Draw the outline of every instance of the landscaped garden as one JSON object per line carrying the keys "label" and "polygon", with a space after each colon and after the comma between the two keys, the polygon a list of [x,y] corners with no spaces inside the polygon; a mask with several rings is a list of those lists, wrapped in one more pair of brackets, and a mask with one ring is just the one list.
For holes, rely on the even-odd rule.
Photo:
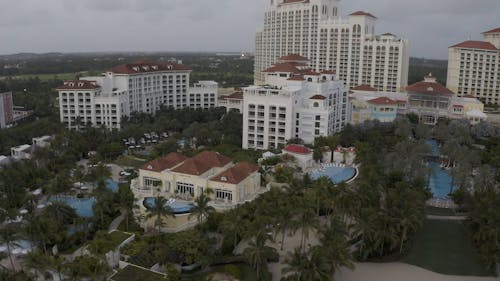
{"label": "landscaped garden", "polygon": [[487,270],[479,258],[477,253],[465,228],[461,221],[447,220],[426,220],[422,229],[416,233],[411,249],[408,254],[402,261],[414,265],[436,272],[449,275],[482,276],[493,276],[492,272]]}

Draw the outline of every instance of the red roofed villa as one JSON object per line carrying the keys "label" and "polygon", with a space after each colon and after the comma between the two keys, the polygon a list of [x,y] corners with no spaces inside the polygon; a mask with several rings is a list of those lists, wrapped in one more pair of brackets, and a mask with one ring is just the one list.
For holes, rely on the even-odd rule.
{"label": "red roofed villa", "polygon": [[[191,158],[186,157],[174,152],[146,163],[139,170],[139,177],[132,180],[131,188],[136,199],[142,202],[140,211],[143,215],[147,212],[148,204],[152,204],[158,196],[165,198],[167,203],[173,210],[176,218],[166,219],[167,225],[161,230],[167,232],[176,232],[194,226],[196,222],[189,218],[189,212],[193,205],[196,198],[210,189],[213,193],[205,194],[211,198],[210,205],[217,210],[228,210],[246,202],[254,200],[258,195],[267,191],[265,188],[261,187],[260,176],[258,166],[245,162],[235,163],[229,158],[217,152],[211,151],[204,151]],[[143,221],[143,227],[154,225],[154,220]]]}

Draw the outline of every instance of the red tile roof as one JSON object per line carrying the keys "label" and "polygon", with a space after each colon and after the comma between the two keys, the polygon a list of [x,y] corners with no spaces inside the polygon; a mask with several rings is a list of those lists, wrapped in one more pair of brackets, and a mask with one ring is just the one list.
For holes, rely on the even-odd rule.
{"label": "red tile roof", "polygon": [[211,178],[212,182],[213,181],[232,184],[238,184],[247,178],[259,169],[258,166],[245,162],[241,162],[227,170]]}
{"label": "red tile roof", "polygon": [[409,86],[406,88],[408,92],[425,93],[432,94],[436,94],[453,95],[454,93],[450,90],[442,85],[436,82],[432,82],[422,81],[423,82],[418,82]]}
{"label": "red tile roof", "polygon": [[390,33],[385,33],[381,35],[385,36],[396,36],[394,34]]}
{"label": "red tile roof", "polygon": [[299,154],[309,154],[313,152],[308,148],[302,145],[290,144],[283,149],[284,151]]}
{"label": "red tile roof", "polygon": [[241,91],[235,91],[235,92],[229,95],[225,96],[222,96],[219,98],[223,100],[228,99],[232,99],[243,100],[243,92]]}
{"label": "red tile roof", "polygon": [[397,101],[390,99],[386,97],[379,97],[374,99],[368,100],[368,104],[369,103],[376,105],[397,105],[398,103]]}
{"label": "red tile roof", "polygon": [[496,28],[482,33],[485,34],[500,33],[500,27],[498,28]]}
{"label": "red tile roof", "polygon": [[294,76],[292,77],[287,79],[287,80],[292,81],[305,81],[305,79],[303,77],[299,76]]}
{"label": "red tile roof", "polygon": [[336,71],[332,70],[325,70],[321,71],[321,74],[336,74]]}
{"label": "red tile roof", "polygon": [[465,41],[463,42],[452,46],[449,48],[463,48],[474,49],[493,50],[498,50],[494,45],[488,42],[482,41]]}
{"label": "red tile roof", "polygon": [[69,81],[64,81],[63,85],[60,86],[55,89],[58,90],[88,90],[99,89],[100,87],[101,86],[97,85],[95,81],[79,80],[67,80]]}
{"label": "red tile roof", "polygon": [[204,151],[197,155],[192,158],[186,160],[179,166],[172,170],[174,172],[193,175],[201,175],[213,168],[218,167],[222,167],[226,165],[231,162],[231,159],[223,155],[216,152],[210,151]]}
{"label": "red tile roof", "polygon": [[157,172],[160,172],[171,168],[176,166],[181,163],[187,159],[187,157],[175,152],[173,152],[165,156],[155,159],[141,166],[140,169],[145,170]]}
{"label": "red tile roof", "polygon": [[351,90],[364,91],[376,91],[376,89],[368,85],[362,84],[364,85],[359,85],[353,88],[351,88]]}
{"label": "red tile roof", "polygon": [[376,17],[370,13],[362,11],[356,11],[356,12],[349,14],[352,16],[368,16],[376,19]]}
{"label": "red tile roof", "polygon": [[304,61],[309,61],[309,59],[298,54],[288,54],[290,55],[283,56],[279,58],[278,57],[278,61],[301,61],[306,62]]}
{"label": "red tile roof", "polygon": [[302,71],[303,76],[304,75],[313,76],[318,76],[321,74],[317,72],[316,72],[311,69],[309,69]]}
{"label": "red tile roof", "polygon": [[279,72],[296,73],[300,73],[300,70],[292,64],[290,63],[279,63],[275,64],[263,71],[264,72]]}
{"label": "red tile roof", "polygon": [[318,100],[326,100],[326,97],[322,95],[316,95],[314,96],[313,96],[309,99]]}
{"label": "red tile roof", "polygon": [[307,0],[284,0],[283,3],[279,4],[281,5],[286,4],[301,3],[308,3],[311,1]]}
{"label": "red tile roof", "polygon": [[133,63],[120,65],[113,68],[110,71],[114,73],[121,74],[132,74],[145,73],[165,71],[188,71],[192,69],[184,65],[173,62],[161,62],[143,61],[139,61]]}

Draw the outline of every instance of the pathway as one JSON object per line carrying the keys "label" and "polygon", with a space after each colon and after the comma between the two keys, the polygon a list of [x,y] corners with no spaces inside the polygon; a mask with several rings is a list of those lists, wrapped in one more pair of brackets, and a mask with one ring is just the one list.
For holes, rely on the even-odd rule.
{"label": "pathway", "polygon": [[431,215],[427,215],[427,219],[434,220],[449,220],[462,221],[466,220],[466,217],[464,216],[445,216]]}
{"label": "pathway", "polygon": [[120,215],[121,216],[119,216],[113,220],[110,224],[108,228],[108,232],[112,232],[113,230],[117,230],[122,221],[125,219],[125,215],[122,211]]}

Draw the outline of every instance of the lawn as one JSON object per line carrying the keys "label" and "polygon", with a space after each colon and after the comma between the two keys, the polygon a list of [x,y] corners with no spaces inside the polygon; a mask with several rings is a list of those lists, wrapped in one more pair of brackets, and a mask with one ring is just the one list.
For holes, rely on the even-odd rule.
{"label": "lawn", "polygon": [[[49,74],[26,74],[14,76],[9,76],[13,79],[28,79],[37,77],[41,80],[43,81],[52,80],[55,78],[61,80],[71,80],[75,79],[77,74],[86,75],[87,75],[87,72],[82,72],[78,73],[69,73]],[[0,79],[5,79],[6,77],[5,75],[4,77],[0,77]]]}
{"label": "lawn", "polygon": [[195,281],[199,280],[203,277],[208,277],[215,273],[236,273],[239,280],[244,281],[256,281],[257,277],[256,273],[248,264],[238,263],[240,264],[224,265],[211,267],[209,272],[200,273],[196,273],[191,275],[184,275],[182,279],[184,281]]}
{"label": "lawn", "polygon": [[164,275],[154,272],[132,265],[129,265],[124,268],[116,273],[116,274],[109,278],[110,281],[155,281],[164,280]]}
{"label": "lawn", "polygon": [[147,161],[133,156],[125,155],[121,155],[118,159],[114,161],[114,163],[122,167],[131,167],[138,168],[144,164]]}
{"label": "lawn", "polygon": [[412,248],[409,253],[402,261],[414,265],[439,273],[451,275],[474,276],[491,276],[494,274],[488,271],[480,261],[461,221],[456,221],[432,220],[427,220],[422,228],[417,234],[413,242]]}
{"label": "lawn", "polygon": [[114,250],[123,242],[132,235],[121,231],[113,231],[113,232],[104,234],[99,232],[94,239],[90,244],[91,249],[97,249],[101,253],[106,253]]}

